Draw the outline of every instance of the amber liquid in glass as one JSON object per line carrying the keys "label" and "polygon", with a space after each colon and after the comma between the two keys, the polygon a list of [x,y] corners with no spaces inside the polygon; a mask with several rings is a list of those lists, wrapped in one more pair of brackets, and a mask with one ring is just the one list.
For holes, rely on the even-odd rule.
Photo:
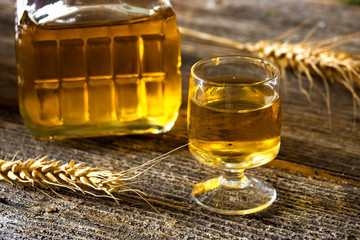
{"label": "amber liquid in glass", "polygon": [[[224,87],[219,86],[206,89],[204,93],[198,94],[199,88],[193,87],[189,103],[190,105],[188,114],[190,151],[201,161],[209,165],[221,168],[225,167],[229,169],[241,169],[255,167],[266,163],[274,159],[279,150],[281,125],[280,100],[279,93],[272,86],[266,86],[252,87],[243,87],[241,91],[234,91],[228,90],[224,93]],[[223,78],[213,79],[207,81],[222,82],[234,82],[234,78],[227,80]],[[236,77],[239,82],[260,82],[257,80],[245,79],[240,77]],[[224,94],[232,94],[231,98],[227,97],[225,102]]]}
{"label": "amber liquid in glass", "polygon": [[16,39],[17,61],[19,80],[19,98],[20,110],[26,125],[34,136],[40,139],[45,139],[116,134],[158,133],[170,130],[177,117],[177,113],[181,103],[180,44],[179,34],[177,30],[175,15],[171,9],[167,8],[153,15],[133,20],[125,20],[62,25],[37,25],[28,16],[26,11],[21,20]]}

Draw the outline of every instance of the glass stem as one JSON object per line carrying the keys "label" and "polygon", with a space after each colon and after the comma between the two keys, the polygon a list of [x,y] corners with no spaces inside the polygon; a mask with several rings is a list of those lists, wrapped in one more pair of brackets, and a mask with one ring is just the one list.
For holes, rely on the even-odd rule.
{"label": "glass stem", "polygon": [[250,184],[248,179],[244,174],[244,169],[240,169],[238,170],[226,170],[225,169],[224,174],[222,177],[222,185],[233,188],[244,188],[248,186]]}

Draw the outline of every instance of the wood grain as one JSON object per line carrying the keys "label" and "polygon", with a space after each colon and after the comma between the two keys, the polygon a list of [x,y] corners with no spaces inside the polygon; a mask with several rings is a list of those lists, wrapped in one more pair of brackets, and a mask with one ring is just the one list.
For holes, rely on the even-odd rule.
{"label": "wood grain", "polygon": [[[142,175],[136,187],[144,191],[152,207],[133,192],[121,195],[120,206],[110,199],[101,199],[68,190],[54,191],[12,185],[6,182],[0,182],[0,239],[360,239],[360,199],[359,195],[360,171],[360,108],[354,116],[352,96],[339,85],[331,85],[331,127],[324,100],[318,92],[312,91],[311,104],[299,90],[298,81],[289,71],[282,99],[283,111],[282,146],[277,159],[264,166],[249,170],[248,173],[258,176],[274,185],[278,193],[277,201],[269,208],[259,213],[243,216],[227,216],[211,213],[198,207],[190,198],[191,186],[203,178],[218,174],[215,170],[195,161],[186,148],[180,149]],[[85,164],[112,170],[119,170],[137,166],[177,147],[187,143],[186,124],[186,99],[190,67],[199,59],[213,55],[238,54],[237,50],[184,36],[182,40],[183,103],[178,121],[170,132],[160,135],[149,135],[76,139],[56,141],[39,141],[30,136],[18,112],[15,61],[13,45],[14,0],[2,0],[0,6],[0,156],[11,158],[18,152],[18,157],[33,157],[43,154],[66,162],[72,159]],[[352,32],[359,31],[360,5],[345,5],[338,1],[277,0],[272,1],[218,0],[173,0],[172,2],[181,26],[227,37],[240,42],[254,42],[275,37],[307,19],[309,23],[286,40],[295,42],[301,40],[317,22],[322,22],[321,27],[311,39],[322,39]],[[360,41],[341,47],[347,51],[359,54]],[[323,87],[318,80],[319,88]]]}

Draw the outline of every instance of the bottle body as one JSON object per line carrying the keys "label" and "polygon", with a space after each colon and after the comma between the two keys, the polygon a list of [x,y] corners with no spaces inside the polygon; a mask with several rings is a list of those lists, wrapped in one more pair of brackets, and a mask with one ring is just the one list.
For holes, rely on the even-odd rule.
{"label": "bottle body", "polygon": [[[17,64],[19,79],[19,106],[25,123],[35,137],[41,139],[55,139],[71,137],[84,137],[106,135],[117,135],[147,133],[160,133],[170,130],[176,120],[181,101],[180,50],[180,40],[175,15],[170,7],[163,7],[150,14],[138,14],[127,18],[122,15],[117,19],[117,13],[101,11],[107,20],[92,20],[99,17],[99,11],[91,17],[92,7],[83,9],[87,14],[79,20],[68,23],[69,16],[57,17],[55,22],[52,18],[45,24],[41,24],[42,19],[36,22],[25,10],[20,21],[16,39]],[[74,16],[81,16],[77,12]]]}

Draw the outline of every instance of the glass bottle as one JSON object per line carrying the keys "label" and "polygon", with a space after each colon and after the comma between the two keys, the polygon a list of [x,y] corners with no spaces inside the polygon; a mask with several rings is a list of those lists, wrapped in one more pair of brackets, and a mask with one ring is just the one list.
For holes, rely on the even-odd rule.
{"label": "glass bottle", "polygon": [[170,130],[176,120],[181,102],[180,45],[180,38],[174,13],[169,2],[165,0],[17,0],[16,58],[17,62],[20,111],[26,125],[33,136],[39,139],[58,139],[72,137],[81,137],[151,133],[160,133]]}

